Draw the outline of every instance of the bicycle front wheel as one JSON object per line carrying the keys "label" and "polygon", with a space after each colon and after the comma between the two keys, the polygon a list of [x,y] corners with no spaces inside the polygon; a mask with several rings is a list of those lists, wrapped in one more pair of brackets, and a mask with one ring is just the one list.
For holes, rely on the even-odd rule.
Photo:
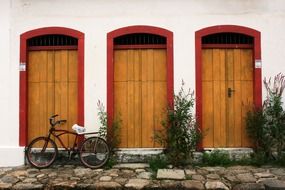
{"label": "bicycle front wheel", "polygon": [[26,157],[30,164],[35,167],[40,169],[43,168],[49,167],[55,160],[57,156],[58,152],[57,146],[56,145],[53,140],[50,139],[46,137],[39,137],[35,139],[28,145],[28,146],[26,150]]}
{"label": "bicycle front wheel", "polygon": [[97,168],[101,167],[108,161],[110,152],[109,148],[105,140],[99,137],[89,137],[91,138],[87,138],[83,143],[80,149],[80,154],[79,154],[81,162],[87,167],[92,168]]}

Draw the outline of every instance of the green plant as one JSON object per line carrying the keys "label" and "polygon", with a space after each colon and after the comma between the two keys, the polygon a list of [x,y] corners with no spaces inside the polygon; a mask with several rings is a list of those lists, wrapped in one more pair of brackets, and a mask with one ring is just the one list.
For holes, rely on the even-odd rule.
{"label": "green plant", "polygon": [[194,99],[194,92],[189,91],[185,92],[183,88],[184,84],[182,81],[182,86],[178,94],[174,96],[174,107],[169,107],[167,110],[167,120],[162,122],[163,126],[163,130],[156,131],[154,139],[166,148],[165,153],[168,161],[175,166],[180,165],[186,164],[193,156],[192,154],[195,150],[198,144],[202,137],[201,132],[198,127],[193,113]]}
{"label": "green plant", "polygon": [[248,156],[245,156],[239,159],[237,159],[231,160],[231,165],[252,165],[252,159],[247,157]]}
{"label": "green plant", "polygon": [[277,164],[284,167],[285,165],[285,154],[283,151],[283,153],[277,161]]}
{"label": "green plant", "polygon": [[266,122],[266,119],[264,113],[262,109],[256,109],[248,112],[246,118],[247,133],[250,138],[251,139],[252,139],[254,145],[253,145],[256,152],[264,152],[267,156],[271,156],[272,138],[270,134],[269,128],[265,126]]}
{"label": "green plant", "polygon": [[117,159],[115,155],[113,154],[111,154],[107,162],[104,166],[106,169],[111,169],[113,166],[117,164]]}
{"label": "green plant", "polygon": [[186,175],[186,180],[192,180],[192,176],[190,175]]}
{"label": "green plant", "polygon": [[282,152],[285,148],[285,112],[283,109],[282,104],[283,104],[282,100],[282,96],[285,86],[285,76],[279,73],[278,75],[274,77],[274,81],[275,82],[271,83],[271,78],[267,81],[268,80],[264,79],[264,84],[266,88],[267,92],[267,97],[264,103],[264,111],[266,119],[266,127],[270,129],[270,131],[272,138],[273,144],[276,149],[277,153],[277,158],[280,159],[282,158]]}
{"label": "green plant", "polygon": [[257,151],[253,153],[252,152],[251,159],[251,165],[260,166],[261,166],[269,162],[270,160],[268,156],[267,157],[266,152],[262,151]]}
{"label": "green plant", "polygon": [[149,164],[152,171],[157,172],[158,169],[162,169],[167,167],[168,163],[166,157],[163,155],[158,155],[154,157],[149,160]]}
{"label": "green plant", "polygon": [[285,85],[285,76],[280,73],[274,77],[273,84],[270,77],[267,81],[265,77],[263,82],[267,91],[267,96],[265,100],[261,109],[255,109],[247,113],[246,122],[247,130],[249,137],[253,140],[254,144],[255,152],[253,159],[258,158],[256,160],[260,162],[266,162],[274,160],[273,152],[277,152],[277,160],[282,160],[282,152],[285,148],[285,112],[283,108],[282,95],[284,91]]}
{"label": "green plant", "polygon": [[119,117],[115,119],[114,120],[111,125],[108,125],[108,118],[107,113],[105,110],[105,108],[102,102],[98,101],[97,105],[98,107],[99,113],[98,111],[99,120],[101,124],[101,125],[99,128],[99,136],[107,140],[107,142],[111,152],[113,153],[115,147],[116,149],[120,143],[120,128],[121,122],[120,117]]}
{"label": "green plant", "polygon": [[214,150],[210,152],[204,152],[202,157],[203,163],[204,165],[213,166],[225,166],[229,165],[233,163],[231,160],[228,152],[220,150]]}

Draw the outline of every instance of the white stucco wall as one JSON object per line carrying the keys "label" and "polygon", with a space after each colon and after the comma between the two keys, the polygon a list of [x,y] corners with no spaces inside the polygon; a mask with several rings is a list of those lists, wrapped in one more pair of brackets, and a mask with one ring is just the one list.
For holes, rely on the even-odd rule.
{"label": "white stucco wall", "polygon": [[[2,108],[0,112],[2,125],[0,130],[6,133],[0,140],[0,154],[4,146],[18,148],[19,108],[19,38],[21,33],[38,28],[52,26],[68,27],[85,33],[85,124],[89,130],[98,125],[97,112],[97,101],[101,100],[106,106],[106,34],[111,31],[123,27],[133,25],[148,25],[160,27],[170,30],[174,33],[174,81],[175,91],[179,90],[182,78],[188,87],[195,89],[195,44],[194,37],[195,31],[209,26],[229,24],[249,27],[261,31],[261,40],[263,71],[263,76],[269,77],[281,72],[285,73],[285,64],[284,60],[285,50],[283,46],[285,42],[285,0],[198,0],[140,0],[87,0],[83,1],[73,0],[60,0],[56,1],[44,0],[7,0],[0,2],[0,41],[2,66],[1,70],[0,101]],[[0,165],[10,165],[10,163],[1,161],[0,156]],[[23,151],[19,150],[19,154]],[[12,162],[17,164],[20,162]]]}
{"label": "white stucco wall", "polygon": [[1,121],[0,129],[1,133],[0,144],[0,166],[13,166],[22,164],[24,155],[23,152],[23,148],[19,147],[19,124],[18,103],[18,88],[19,84],[18,79],[18,68],[17,64],[11,62],[11,57],[15,56],[18,57],[18,54],[10,53],[14,51],[10,46],[11,39],[10,32],[11,32],[10,13],[11,8],[10,1],[1,1],[0,4],[0,48],[1,67],[0,72],[0,103],[1,107],[0,112],[0,123]]}

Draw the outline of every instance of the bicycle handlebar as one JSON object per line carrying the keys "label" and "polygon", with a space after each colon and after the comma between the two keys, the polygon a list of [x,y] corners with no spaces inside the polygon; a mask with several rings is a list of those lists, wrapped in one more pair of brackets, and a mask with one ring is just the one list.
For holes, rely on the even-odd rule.
{"label": "bicycle handlebar", "polygon": [[62,123],[66,123],[68,121],[66,120],[61,120],[57,121],[58,124]]}
{"label": "bicycle handlebar", "polygon": [[49,118],[50,125],[53,127],[58,124],[64,123],[68,120],[59,120],[55,122],[54,121],[55,117],[56,117],[59,115],[57,114],[53,115]]}
{"label": "bicycle handlebar", "polygon": [[56,115],[53,115],[49,118],[52,119],[58,116],[58,114],[54,114]]}

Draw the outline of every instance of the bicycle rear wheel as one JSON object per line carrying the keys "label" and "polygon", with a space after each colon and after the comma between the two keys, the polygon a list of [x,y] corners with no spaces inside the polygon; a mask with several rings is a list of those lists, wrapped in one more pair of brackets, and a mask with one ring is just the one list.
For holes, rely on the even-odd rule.
{"label": "bicycle rear wheel", "polygon": [[35,167],[40,169],[43,168],[49,167],[55,160],[57,156],[58,152],[57,146],[56,145],[53,140],[49,139],[46,137],[39,137],[35,139],[28,145],[28,146],[26,150],[26,157],[30,164]]}
{"label": "bicycle rear wheel", "polygon": [[86,167],[93,168],[97,168],[101,167],[107,162],[109,158],[110,152],[109,148],[105,140],[99,137],[89,137],[91,138],[87,138],[83,143],[80,149],[80,153],[79,156],[81,161]]}

